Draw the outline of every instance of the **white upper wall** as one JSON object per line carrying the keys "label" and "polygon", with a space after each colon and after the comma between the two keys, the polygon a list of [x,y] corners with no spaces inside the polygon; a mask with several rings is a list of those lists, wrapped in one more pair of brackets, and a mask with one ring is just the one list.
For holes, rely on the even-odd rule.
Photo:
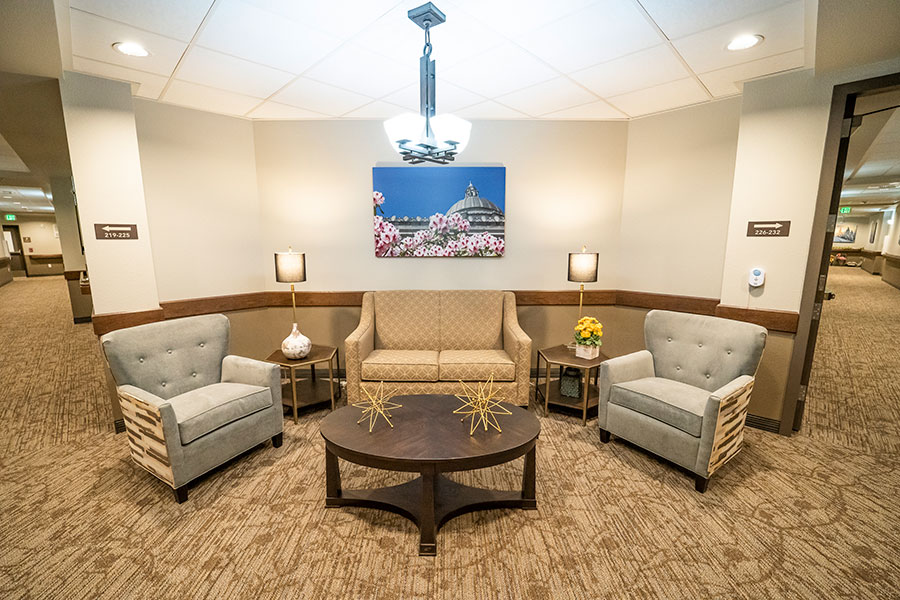
{"label": "white upper wall", "polygon": [[717,298],[721,289],[724,252],[731,202],[734,166],[741,107],[740,97],[631,121],[628,128],[628,145],[619,252],[619,287],[628,290]]}
{"label": "white upper wall", "polygon": [[260,291],[265,285],[260,218],[252,125],[250,121],[135,99],[135,116],[149,223],[152,231],[152,252],[157,274],[158,293],[161,301]]}
{"label": "white upper wall", "polygon": [[[93,305],[97,314],[158,309],[157,286],[145,203],[130,84],[68,72],[60,82],[62,103],[86,259],[90,274]],[[94,227],[97,223],[137,225],[138,240],[96,239]]]}
{"label": "white upper wall", "polygon": [[[311,121],[303,122],[253,122],[263,228],[263,250],[271,266],[271,252],[292,247],[307,254],[308,281],[298,286],[302,290],[355,290],[405,288],[577,289],[577,285],[566,281],[567,252],[579,251],[582,244],[601,254],[599,282],[588,287],[608,289],[617,287],[620,209],[625,168],[626,124],[611,122],[532,122],[476,121],[461,163],[502,163],[506,168],[506,254],[503,258],[455,259],[375,258],[372,219],[372,167],[381,162],[398,162],[398,155],[390,148],[381,121]],[[268,290],[285,288],[285,284],[275,284],[272,266],[265,270]]]}

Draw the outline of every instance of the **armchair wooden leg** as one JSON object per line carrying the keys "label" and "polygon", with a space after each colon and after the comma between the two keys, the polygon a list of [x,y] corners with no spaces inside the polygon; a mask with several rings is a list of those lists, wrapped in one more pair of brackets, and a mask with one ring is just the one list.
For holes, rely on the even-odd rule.
{"label": "armchair wooden leg", "polygon": [[185,502],[188,498],[188,493],[187,484],[180,487],[173,489],[176,501],[176,502],[180,504]]}
{"label": "armchair wooden leg", "polygon": [[600,438],[602,443],[609,443],[610,439],[610,432],[603,429],[600,429]]}
{"label": "armchair wooden leg", "polygon": [[709,482],[709,478],[705,478],[699,475],[695,475],[695,490],[700,493],[705,493]]}
{"label": "armchair wooden leg", "polygon": [[273,447],[278,448],[282,446],[283,442],[283,432],[272,437],[272,441]]}

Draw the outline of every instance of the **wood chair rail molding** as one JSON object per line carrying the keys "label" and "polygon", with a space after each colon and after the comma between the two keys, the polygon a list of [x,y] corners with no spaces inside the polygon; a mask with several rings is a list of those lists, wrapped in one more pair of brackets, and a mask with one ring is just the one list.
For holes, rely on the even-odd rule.
{"label": "wood chair rail molding", "polygon": [[[717,316],[760,324],[770,330],[792,333],[796,332],[799,315],[793,312],[733,307],[721,305],[718,299],[620,290],[585,290],[584,305],[605,305],[667,310]],[[95,335],[102,335],[114,330],[156,321],[205,314],[291,305],[291,293],[284,291],[264,291],[238,294],[177,300],[161,302],[159,309],[138,312],[97,314],[92,317]],[[363,291],[313,291],[296,293],[297,306],[314,307],[361,306]],[[518,306],[565,306],[578,304],[578,291],[526,290],[514,290]]]}

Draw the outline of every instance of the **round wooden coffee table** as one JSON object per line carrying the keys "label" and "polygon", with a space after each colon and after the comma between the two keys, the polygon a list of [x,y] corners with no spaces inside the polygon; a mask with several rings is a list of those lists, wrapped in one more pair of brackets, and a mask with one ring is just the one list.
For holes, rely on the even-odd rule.
{"label": "round wooden coffee table", "polygon": [[[391,412],[393,428],[380,419],[370,434],[367,422],[357,424],[362,410],[349,406],[340,408],[324,418],[321,424],[321,434],[325,441],[326,473],[326,507],[359,506],[387,510],[409,518],[418,525],[420,532],[419,555],[436,555],[436,531],[451,518],[471,511],[504,508],[535,509],[536,441],[540,432],[540,423],[532,413],[511,405],[505,405],[513,414],[497,416],[502,432],[480,428],[469,436],[469,421],[460,422],[460,416],[452,412],[462,404],[452,395],[413,395],[392,398],[403,406]],[[508,462],[525,455],[522,492],[484,489],[459,484],[445,477],[441,473],[478,469]],[[377,489],[342,490],[338,458],[369,467],[388,470],[420,473],[419,477],[407,483]]]}

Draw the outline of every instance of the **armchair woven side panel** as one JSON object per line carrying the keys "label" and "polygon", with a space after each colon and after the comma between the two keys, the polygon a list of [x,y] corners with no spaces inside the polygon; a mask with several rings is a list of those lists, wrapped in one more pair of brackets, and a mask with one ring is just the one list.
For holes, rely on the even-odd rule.
{"label": "armchair woven side panel", "polygon": [[164,436],[162,416],[158,407],[145,402],[119,389],[118,394],[123,415],[132,458],[137,464],[158,478],[174,488],[174,479],[172,467]]}
{"label": "armchair woven side panel", "polygon": [[375,321],[374,308],[374,296],[372,292],[366,292],[363,296],[359,325],[345,340],[346,382],[347,400],[349,404],[360,401],[361,397],[361,391],[360,387],[362,362],[374,348]]}
{"label": "armchair woven side panel", "polygon": [[530,374],[532,347],[532,340],[518,324],[515,294],[511,292],[504,292],[503,319],[503,339],[504,349],[516,365],[516,394],[513,403],[522,406],[528,406],[530,397]]}
{"label": "armchair woven side panel", "polygon": [[710,476],[739,452],[743,446],[744,426],[748,410],[751,393],[755,382],[751,380],[747,384],[733,392],[721,400],[716,425],[709,462],[707,469]]}

